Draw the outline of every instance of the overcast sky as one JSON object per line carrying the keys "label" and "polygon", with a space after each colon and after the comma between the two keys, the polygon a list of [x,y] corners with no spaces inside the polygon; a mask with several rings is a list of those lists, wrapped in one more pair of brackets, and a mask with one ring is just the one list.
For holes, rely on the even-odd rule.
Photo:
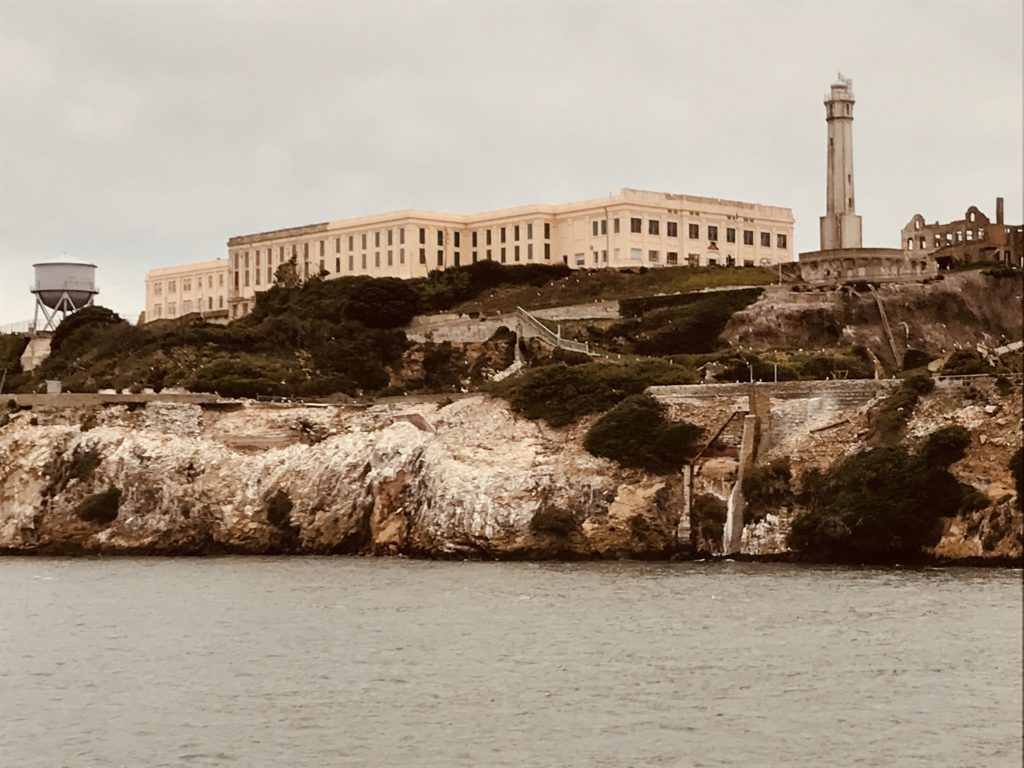
{"label": "overcast sky", "polygon": [[0,0],[0,326],[32,317],[32,262],[68,255],[98,264],[99,302],[133,318],[144,306],[144,272],[154,267],[224,256],[231,235],[410,207],[460,212],[596,197],[630,187],[789,206],[795,213],[797,250],[816,250],[825,183],[824,95],[839,69],[855,83],[855,183],[865,245],[898,247],[900,228],[918,211],[930,221],[959,218],[971,203],[994,217],[994,197],[1004,195],[1008,221],[1022,222],[1022,0],[585,0],[337,0]]}

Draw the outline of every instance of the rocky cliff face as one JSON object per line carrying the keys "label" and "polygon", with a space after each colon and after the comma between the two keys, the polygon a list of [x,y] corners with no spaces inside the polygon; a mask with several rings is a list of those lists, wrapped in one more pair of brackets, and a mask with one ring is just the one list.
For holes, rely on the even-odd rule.
{"label": "rocky cliff face", "polygon": [[[586,424],[559,430],[515,416],[504,402],[475,394],[446,405],[418,402],[367,407],[306,407],[232,404],[222,408],[152,402],[132,410],[125,406],[16,412],[0,430],[0,552],[125,553],[281,552],[395,554],[434,557],[535,558],[660,558],[692,555],[691,521],[685,514],[682,476],[653,477],[589,455],[581,446]],[[1006,461],[1020,440],[1021,393],[999,394],[990,382],[942,388],[922,400],[907,430],[911,442],[950,422],[966,426],[975,436],[969,453],[953,470],[988,497],[989,508],[947,521],[935,554],[941,557],[1021,557],[1021,513],[1016,505]],[[870,401],[816,392],[810,411],[789,396],[767,403],[762,462],[782,454],[791,458],[795,477],[861,448]],[[794,509],[780,509],[745,527],[742,553],[773,556],[785,551],[785,537]],[[672,410],[704,414],[710,427],[744,405],[733,390],[724,387],[720,405],[677,395]],[[699,470],[700,492],[713,493],[718,480],[727,496],[728,466],[716,475],[711,464]]]}
{"label": "rocky cliff face", "polygon": [[[978,272],[950,273],[937,282],[880,285],[877,289],[878,300],[882,302],[897,350],[901,354],[911,347],[938,352],[985,345],[991,347],[1021,339],[1024,326],[1021,311],[1022,284],[1019,276],[997,278]],[[868,290],[851,287],[827,290],[795,291],[789,285],[768,288],[760,300],[733,315],[722,336],[731,344],[759,351],[778,349],[813,349],[863,345],[891,364],[893,355],[882,322],[876,299]]]}
{"label": "rocky cliff face", "polygon": [[15,551],[68,552],[260,552],[359,553],[518,558],[667,556],[674,550],[678,513],[670,482],[622,470],[583,451],[579,435],[514,417],[503,402],[473,395],[443,407],[306,408],[254,406],[225,411],[153,403],[132,413],[119,406],[92,412],[18,413],[0,432],[0,548]]}

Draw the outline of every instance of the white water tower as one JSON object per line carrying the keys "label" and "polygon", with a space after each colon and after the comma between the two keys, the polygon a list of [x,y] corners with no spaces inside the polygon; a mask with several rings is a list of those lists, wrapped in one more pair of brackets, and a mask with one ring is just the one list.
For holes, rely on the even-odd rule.
{"label": "white water tower", "polygon": [[[95,283],[96,265],[64,257],[59,260],[34,264],[35,276],[35,284],[31,291],[36,297],[36,309],[33,327],[36,331],[52,331],[67,315],[92,304],[93,298],[98,292]],[[41,310],[46,320],[45,326],[39,329],[38,318]]]}

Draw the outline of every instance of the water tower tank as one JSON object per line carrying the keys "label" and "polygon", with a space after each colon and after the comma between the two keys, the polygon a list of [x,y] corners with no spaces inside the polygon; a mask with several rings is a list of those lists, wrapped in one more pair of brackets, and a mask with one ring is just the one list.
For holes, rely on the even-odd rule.
{"label": "water tower tank", "polygon": [[59,260],[34,264],[35,280],[32,292],[37,297],[37,316],[41,309],[46,319],[45,330],[52,330],[59,321],[57,315],[65,316],[91,304],[94,296],[98,293],[95,283],[96,265],[64,257]]}

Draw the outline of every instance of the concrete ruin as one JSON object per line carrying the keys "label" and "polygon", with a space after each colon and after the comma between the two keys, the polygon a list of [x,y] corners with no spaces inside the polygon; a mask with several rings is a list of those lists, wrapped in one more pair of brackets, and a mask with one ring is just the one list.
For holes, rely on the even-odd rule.
{"label": "concrete ruin", "polygon": [[995,205],[995,222],[991,221],[976,205],[969,206],[962,219],[944,223],[936,222],[928,225],[921,214],[915,214],[901,231],[901,243],[907,252],[934,259],[939,267],[947,267],[955,263],[1000,263],[1007,266],[1024,267],[1024,225],[1007,225],[1004,221],[1004,202],[1002,197],[997,197]]}

